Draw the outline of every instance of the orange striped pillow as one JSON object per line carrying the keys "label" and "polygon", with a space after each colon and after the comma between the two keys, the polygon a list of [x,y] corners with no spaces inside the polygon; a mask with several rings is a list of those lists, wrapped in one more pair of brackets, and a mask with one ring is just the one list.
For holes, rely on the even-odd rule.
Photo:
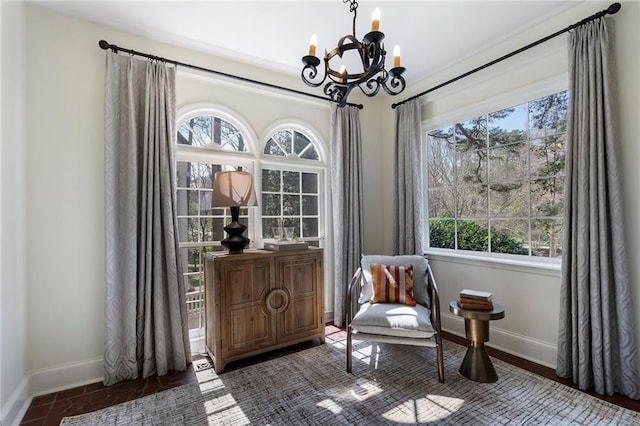
{"label": "orange striped pillow", "polygon": [[371,263],[370,268],[373,280],[373,294],[371,299],[371,303],[398,303],[412,306],[416,305],[413,295],[413,285],[412,281],[413,269],[413,265],[409,264],[400,266],[394,265],[386,265],[378,263]]}

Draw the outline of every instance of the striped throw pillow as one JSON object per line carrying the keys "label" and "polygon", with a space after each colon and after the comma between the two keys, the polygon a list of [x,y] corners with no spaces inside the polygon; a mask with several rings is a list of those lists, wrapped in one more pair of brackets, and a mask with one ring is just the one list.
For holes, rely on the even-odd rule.
{"label": "striped throw pillow", "polygon": [[398,303],[412,306],[416,305],[413,295],[413,284],[412,280],[413,270],[413,265],[409,264],[400,266],[392,265],[386,265],[378,263],[371,263],[370,268],[373,280],[373,294],[371,299],[371,303]]}

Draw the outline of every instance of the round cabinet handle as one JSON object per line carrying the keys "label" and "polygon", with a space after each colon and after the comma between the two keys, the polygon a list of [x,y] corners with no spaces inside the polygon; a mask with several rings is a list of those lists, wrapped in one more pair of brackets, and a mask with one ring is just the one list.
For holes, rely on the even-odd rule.
{"label": "round cabinet handle", "polygon": [[[284,311],[288,308],[289,302],[289,297],[287,292],[281,289],[274,289],[269,292],[265,300],[265,305],[267,310],[272,314],[276,314],[280,313]],[[273,307],[273,298],[277,295],[281,295],[284,301],[280,307]]]}

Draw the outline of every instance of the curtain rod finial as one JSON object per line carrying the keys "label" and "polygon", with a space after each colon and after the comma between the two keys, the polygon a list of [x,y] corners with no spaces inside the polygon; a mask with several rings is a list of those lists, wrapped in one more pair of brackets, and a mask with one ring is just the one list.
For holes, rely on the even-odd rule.
{"label": "curtain rod finial", "polygon": [[103,40],[100,40],[98,43],[99,47],[104,50],[107,50],[110,46],[110,45],[107,41]]}
{"label": "curtain rod finial", "polygon": [[617,2],[612,4],[608,7],[606,11],[609,14],[614,14],[618,12],[621,8],[621,4]]}

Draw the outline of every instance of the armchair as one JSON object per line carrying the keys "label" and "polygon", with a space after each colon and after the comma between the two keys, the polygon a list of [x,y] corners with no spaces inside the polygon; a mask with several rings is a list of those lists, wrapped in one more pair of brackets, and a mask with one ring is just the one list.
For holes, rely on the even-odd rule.
{"label": "armchair", "polygon": [[[436,348],[438,378],[440,382],[444,382],[444,366],[438,289],[429,264],[426,258],[418,255],[407,255],[403,256],[362,256],[361,264],[348,285],[346,302],[347,342],[347,372],[352,373],[352,339],[388,343],[432,347]],[[415,306],[398,303],[370,303],[374,292],[370,264],[377,264],[399,266],[412,265],[413,273],[412,277]]]}

